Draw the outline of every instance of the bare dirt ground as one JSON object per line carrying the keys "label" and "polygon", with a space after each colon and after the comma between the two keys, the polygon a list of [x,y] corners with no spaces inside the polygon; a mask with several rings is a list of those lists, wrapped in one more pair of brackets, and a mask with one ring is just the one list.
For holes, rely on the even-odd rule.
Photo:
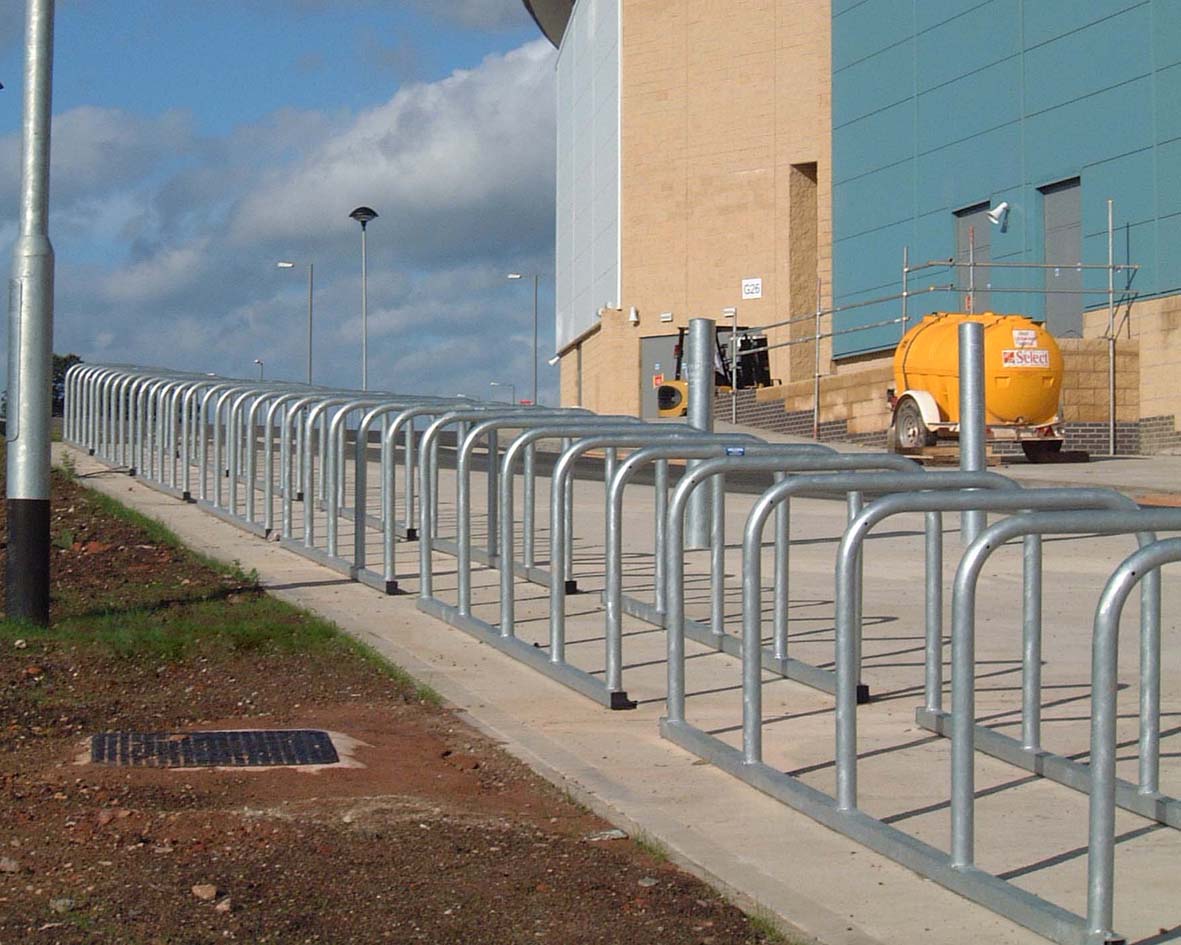
{"label": "bare dirt ground", "polygon": [[[248,575],[224,573],[171,544],[166,534],[122,517],[69,477],[56,475],[53,502],[53,629],[47,633],[9,623],[0,627],[0,943],[432,943],[652,943],[715,945],[777,941],[778,936],[663,860],[658,848],[629,839],[590,839],[610,826],[570,801],[469,727],[454,713],[316,620],[264,596]],[[92,732],[260,728],[324,728],[356,738],[358,767],[253,770],[170,770],[111,768],[76,763]]]}

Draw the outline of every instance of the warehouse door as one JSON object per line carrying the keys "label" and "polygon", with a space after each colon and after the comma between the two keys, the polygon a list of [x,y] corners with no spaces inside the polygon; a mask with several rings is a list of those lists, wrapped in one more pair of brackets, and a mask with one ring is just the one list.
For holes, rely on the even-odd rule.
{"label": "warehouse door", "polygon": [[1044,262],[1052,267],[1045,270],[1045,306],[1046,328],[1055,337],[1082,337],[1083,273],[1077,266],[1082,256],[1081,225],[1080,180],[1075,178],[1042,188],[1044,235]]}
{"label": "warehouse door", "polygon": [[640,394],[641,418],[649,419],[658,417],[657,388],[662,379],[673,380],[676,365],[675,356],[675,348],[678,336],[674,334],[641,338]]}

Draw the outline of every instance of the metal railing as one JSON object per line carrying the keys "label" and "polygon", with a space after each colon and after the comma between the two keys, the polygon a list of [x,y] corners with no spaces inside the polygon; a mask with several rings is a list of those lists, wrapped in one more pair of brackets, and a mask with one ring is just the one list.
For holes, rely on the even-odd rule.
{"label": "metal railing", "polygon": [[[667,658],[665,737],[765,793],[959,893],[1065,945],[1120,941],[1113,926],[1115,809],[1120,808],[1166,827],[1181,828],[1181,802],[1161,792],[1161,565],[1181,559],[1181,540],[1158,541],[1155,531],[1181,531],[1181,510],[1143,511],[1122,494],[1106,489],[1025,488],[1004,476],[981,470],[927,471],[894,454],[840,454],[818,444],[778,444],[572,409],[530,407],[410,394],[329,389],[124,366],[79,364],[66,373],[65,439],[106,463],[256,534],[280,538],[284,547],[389,594],[417,588],[417,607],[605,706],[624,710],[637,704],[625,686],[625,615],[664,633]],[[865,541],[877,524],[902,513],[923,515],[923,616],[920,727],[951,738],[950,845],[945,851],[860,807],[858,789],[858,707],[873,697],[862,668]],[[982,869],[975,862],[974,760],[978,752],[1090,796],[1086,914],[1076,914]],[[1112,571],[1095,613],[1090,677],[1093,711],[1086,764],[1041,745],[1043,535],[1132,535],[1140,547]],[[1009,737],[976,721],[976,586],[995,550],[1021,538],[1021,737]],[[806,661],[789,643],[791,591],[803,578],[792,567],[792,501],[803,496],[844,501],[844,524],[833,547],[832,660]],[[830,795],[764,761],[767,719],[762,694],[768,677],[797,681],[832,696],[835,790]],[[685,678],[688,640],[733,658],[741,692],[740,746],[691,722]],[[1131,782],[1115,775],[1116,642],[1124,601],[1140,585],[1138,776]],[[569,657],[567,599],[596,580],[574,555],[576,531],[590,530],[584,507],[602,508],[601,640]],[[963,551],[951,590],[951,708],[944,707],[944,513],[1000,514]],[[636,479],[651,473],[652,599],[624,590],[625,531],[636,515]],[[742,511],[740,624],[727,612],[726,532],[736,508]],[[707,559],[689,559],[687,519],[696,494],[707,499]],[[522,583],[545,591],[545,629],[523,634],[519,591]],[[686,594],[688,561],[709,592],[691,617]],[[397,548],[418,541],[418,569],[397,570]],[[454,500],[442,498],[442,466],[454,469]],[[381,542],[381,568],[370,564],[370,541]],[[671,463],[691,462],[674,485]],[[496,581],[475,586],[475,574],[493,572]],[[767,636],[763,596],[773,596]],[[773,519],[774,540],[764,550],[764,532]],[[537,501],[543,478],[548,478],[548,502]]]}

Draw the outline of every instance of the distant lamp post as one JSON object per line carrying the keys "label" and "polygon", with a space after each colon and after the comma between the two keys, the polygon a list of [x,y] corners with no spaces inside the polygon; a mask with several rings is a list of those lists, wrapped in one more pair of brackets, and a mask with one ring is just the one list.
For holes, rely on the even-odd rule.
{"label": "distant lamp post", "polygon": [[507,387],[510,389],[510,403],[516,404],[515,384],[510,382],[501,382],[493,380],[489,384],[490,388]]}
{"label": "distant lamp post", "polygon": [[[308,266],[307,330],[307,348],[306,381],[308,385],[312,385],[313,367],[313,298],[314,264],[309,261]],[[291,261],[278,261],[276,267],[282,269],[292,269],[296,268],[296,263]]]}
{"label": "distant lamp post", "polygon": [[[532,402],[535,407],[538,403],[538,293],[540,273],[533,273],[533,332],[532,355]],[[507,280],[520,280],[524,278],[523,273],[507,273]]]}
{"label": "distant lamp post", "polygon": [[253,361],[258,367],[258,378],[260,382],[264,379],[264,360],[257,358]]}
{"label": "distant lamp post", "polygon": [[361,243],[362,249],[362,391],[368,391],[367,368],[367,257],[366,237],[367,224],[378,217],[378,213],[370,207],[360,205],[349,214],[350,218],[355,220],[361,225],[362,239]]}

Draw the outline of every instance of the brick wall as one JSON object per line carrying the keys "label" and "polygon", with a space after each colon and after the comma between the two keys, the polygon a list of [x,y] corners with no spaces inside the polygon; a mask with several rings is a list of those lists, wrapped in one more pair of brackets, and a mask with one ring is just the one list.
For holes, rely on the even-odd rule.
{"label": "brick wall", "polygon": [[[1104,338],[1066,338],[1057,340],[1063,356],[1064,370],[1061,403],[1061,416],[1064,423],[1108,423],[1110,406],[1108,344]],[[1117,346],[1115,388],[1117,421],[1134,423],[1138,420],[1141,396],[1139,343],[1125,340]]]}

